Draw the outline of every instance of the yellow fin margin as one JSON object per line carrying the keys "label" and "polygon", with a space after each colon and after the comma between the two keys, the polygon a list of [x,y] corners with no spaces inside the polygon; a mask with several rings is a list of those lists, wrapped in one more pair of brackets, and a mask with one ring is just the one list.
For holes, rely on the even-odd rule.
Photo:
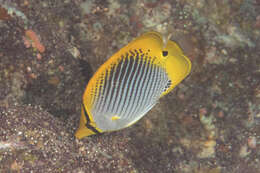
{"label": "yellow fin margin", "polygon": [[89,136],[97,134],[96,132],[86,126],[87,122],[86,116],[88,116],[90,120],[90,122],[88,124],[92,127],[99,133],[103,132],[95,126],[97,125],[95,124],[91,115],[85,115],[84,106],[83,104],[81,110],[81,115],[80,120],[79,127],[76,132],[75,135],[76,138],[79,139],[80,139],[86,136]]}

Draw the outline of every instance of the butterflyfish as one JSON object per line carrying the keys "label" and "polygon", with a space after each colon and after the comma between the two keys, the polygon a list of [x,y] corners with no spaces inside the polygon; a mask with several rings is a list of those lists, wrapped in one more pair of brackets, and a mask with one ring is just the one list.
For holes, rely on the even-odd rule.
{"label": "butterflyfish", "polygon": [[159,32],[147,32],[134,40],[114,54],[102,65],[97,70],[88,83],[84,92],[79,127],[75,134],[76,138],[80,139],[86,136],[119,130],[130,126],[143,117],[149,110],[153,108],[160,98],[168,93],[190,73],[191,67],[191,62],[183,53],[180,47],[173,41],[166,40]]}

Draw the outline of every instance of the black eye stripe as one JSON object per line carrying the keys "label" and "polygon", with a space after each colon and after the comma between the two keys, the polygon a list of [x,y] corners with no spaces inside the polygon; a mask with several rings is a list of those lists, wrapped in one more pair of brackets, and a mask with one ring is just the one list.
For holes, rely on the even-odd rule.
{"label": "black eye stripe", "polygon": [[162,54],[164,57],[168,55],[168,51],[162,51]]}

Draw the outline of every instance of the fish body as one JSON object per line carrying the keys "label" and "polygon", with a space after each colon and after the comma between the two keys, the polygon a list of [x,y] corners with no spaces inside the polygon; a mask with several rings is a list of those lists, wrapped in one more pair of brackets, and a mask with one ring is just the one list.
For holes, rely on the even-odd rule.
{"label": "fish body", "polygon": [[191,63],[189,59],[185,56],[184,56],[182,51],[176,43],[170,40],[166,42],[159,32],[148,32],[135,39],[112,56],[98,69],[88,83],[83,96],[82,110],[79,127],[75,135],[78,139],[95,134],[119,130],[127,127],[133,124],[139,120],[158,102],[159,98],[167,94],[190,73]]}

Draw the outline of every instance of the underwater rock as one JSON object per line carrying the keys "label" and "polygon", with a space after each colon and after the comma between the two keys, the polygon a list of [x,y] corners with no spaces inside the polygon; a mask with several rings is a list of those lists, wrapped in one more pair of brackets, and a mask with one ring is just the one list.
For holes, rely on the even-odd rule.
{"label": "underwater rock", "polygon": [[117,135],[112,138],[108,136],[89,138],[83,142],[76,140],[71,132],[67,129],[65,124],[38,106],[13,106],[5,107],[1,106],[0,111],[0,172],[10,172],[14,171],[31,172],[75,172],[91,170],[95,172],[113,172],[116,170],[134,170],[131,160],[127,158],[123,152],[127,152],[126,138],[123,138]]}

